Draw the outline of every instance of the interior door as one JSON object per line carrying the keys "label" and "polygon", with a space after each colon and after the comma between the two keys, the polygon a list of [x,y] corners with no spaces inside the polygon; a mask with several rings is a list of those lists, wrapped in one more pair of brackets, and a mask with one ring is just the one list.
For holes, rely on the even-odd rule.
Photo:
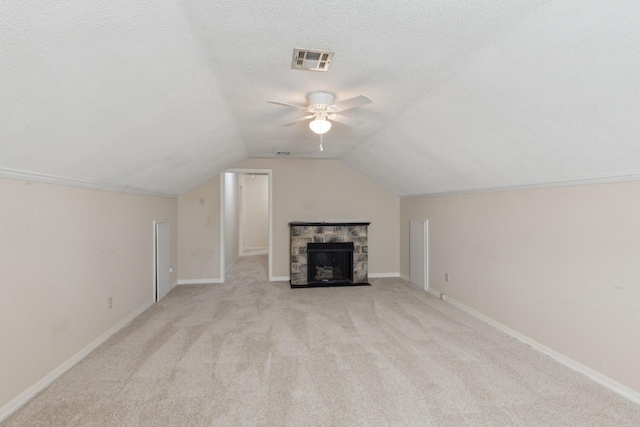
{"label": "interior door", "polygon": [[170,290],[171,283],[170,266],[170,222],[158,222],[156,225],[156,249],[156,301],[160,301]]}
{"label": "interior door", "polygon": [[411,283],[425,290],[428,290],[428,247],[427,243],[428,229],[428,222],[425,220],[410,220],[410,277]]}

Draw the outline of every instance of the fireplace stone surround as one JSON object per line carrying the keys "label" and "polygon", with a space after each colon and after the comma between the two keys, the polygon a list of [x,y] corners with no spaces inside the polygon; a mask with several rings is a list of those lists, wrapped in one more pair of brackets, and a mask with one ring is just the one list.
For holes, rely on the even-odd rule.
{"label": "fireplace stone surround", "polygon": [[[292,288],[324,286],[355,286],[369,285],[368,280],[368,227],[371,222],[345,222],[337,223],[315,222],[290,222],[290,283]],[[353,242],[353,281],[349,283],[329,283],[323,284],[315,283],[311,285],[308,281],[308,259],[307,244],[339,243],[342,242]]]}

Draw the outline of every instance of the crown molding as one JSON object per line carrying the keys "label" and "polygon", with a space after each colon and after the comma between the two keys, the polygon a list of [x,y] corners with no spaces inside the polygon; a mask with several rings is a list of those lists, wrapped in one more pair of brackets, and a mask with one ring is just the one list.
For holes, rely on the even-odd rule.
{"label": "crown molding", "polygon": [[48,175],[2,168],[0,168],[0,178],[38,182],[50,184],[69,186],[93,189],[113,192],[142,195],[175,198],[179,198],[179,195],[155,192],[128,186],[122,186],[78,180]]}
{"label": "crown molding", "polygon": [[501,187],[495,187],[474,189],[470,189],[455,191],[432,193],[428,193],[413,195],[406,195],[398,196],[402,199],[421,198],[426,198],[483,193],[534,189],[588,185],[610,183],[633,181],[640,181],[640,174],[631,174],[627,175],[620,175],[605,177],[592,178],[575,180],[558,181]]}

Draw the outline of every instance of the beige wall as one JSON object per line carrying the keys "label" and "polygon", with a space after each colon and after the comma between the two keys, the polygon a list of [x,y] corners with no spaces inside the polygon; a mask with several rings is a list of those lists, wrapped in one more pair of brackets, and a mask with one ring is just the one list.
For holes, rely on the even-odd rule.
{"label": "beige wall", "polygon": [[[276,159],[248,159],[235,167],[239,169],[271,169],[273,182],[273,277],[289,277],[289,221],[371,221],[369,240],[369,273],[399,273],[399,198],[338,160]],[[181,196],[179,202],[179,279],[199,280],[210,278],[219,278],[219,216],[220,206],[209,206],[209,213],[198,207],[198,197],[206,196],[218,201],[220,197],[220,177],[215,177]],[[204,257],[203,264],[213,268],[200,268],[200,256]],[[213,224],[206,224],[209,218]]]}
{"label": "beige wall", "polygon": [[268,210],[269,195],[268,176],[264,175],[253,175],[242,175],[242,230],[243,248],[247,249],[256,248],[268,248]]}
{"label": "beige wall", "polygon": [[284,159],[249,159],[236,166],[237,168],[272,169],[273,189],[273,276],[278,277],[289,277],[289,221],[324,221],[328,222],[345,221],[370,221],[369,234],[369,273],[399,273],[399,198],[395,195],[338,160]]}
{"label": "beige wall", "polygon": [[[640,350],[640,182],[619,183],[513,191],[443,197],[401,199],[401,273],[409,275],[409,219],[429,219],[429,279],[431,288],[444,293],[487,316],[532,339],[635,390],[640,392],[640,372],[637,368]],[[450,274],[449,284],[444,281],[445,272]]]}
{"label": "beige wall", "polygon": [[240,185],[239,174],[235,173],[224,173],[224,186],[225,190],[224,195],[224,235],[225,243],[224,247],[225,253],[225,272],[231,267],[239,255],[240,239]]}
{"label": "beige wall", "polygon": [[[171,264],[176,267],[177,200],[168,198],[143,196],[5,179],[0,179],[0,348],[0,408],[5,405],[111,329],[153,300],[153,220],[169,220],[171,224]],[[113,308],[109,310],[107,300],[113,297]],[[171,281],[176,280],[175,269]]]}
{"label": "beige wall", "polygon": [[[220,177],[216,176],[183,194],[178,201],[178,278],[181,282],[195,280],[203,280],[220,279]],[[200,204],[200,198],[204,198],[204,205]]]}

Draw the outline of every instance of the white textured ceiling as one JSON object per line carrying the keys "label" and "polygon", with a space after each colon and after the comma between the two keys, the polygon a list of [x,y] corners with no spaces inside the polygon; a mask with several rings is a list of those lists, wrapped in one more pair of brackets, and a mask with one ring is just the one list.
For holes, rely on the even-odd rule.
{"label": "white textured ceiling", "polygon": [[[247,157],[273,157],[278,150],[290,151],[292,157],[337,157],[399,195],[428,194],[618,177],[640,177],[640,4],[636,1],[426,1],[210,1],[109,1],[87,0],[70,2],[7,1],[0,3],[0,171],[16,171],[172,194],[181,193]],[[300,111],[266,103],[269,99],[302,105],[311,91],[332,91],[338,102],[361,94],[373,99],[373,104],[346,113],[366,123],[355,129],[336,124],[324,137],[325,152],[318,151],[319,138],[303,123],[285,128],[279,125],[299,117]],[[333,63],[327,73],[290,70],[291,54],[295,47],[336,51]]]}

